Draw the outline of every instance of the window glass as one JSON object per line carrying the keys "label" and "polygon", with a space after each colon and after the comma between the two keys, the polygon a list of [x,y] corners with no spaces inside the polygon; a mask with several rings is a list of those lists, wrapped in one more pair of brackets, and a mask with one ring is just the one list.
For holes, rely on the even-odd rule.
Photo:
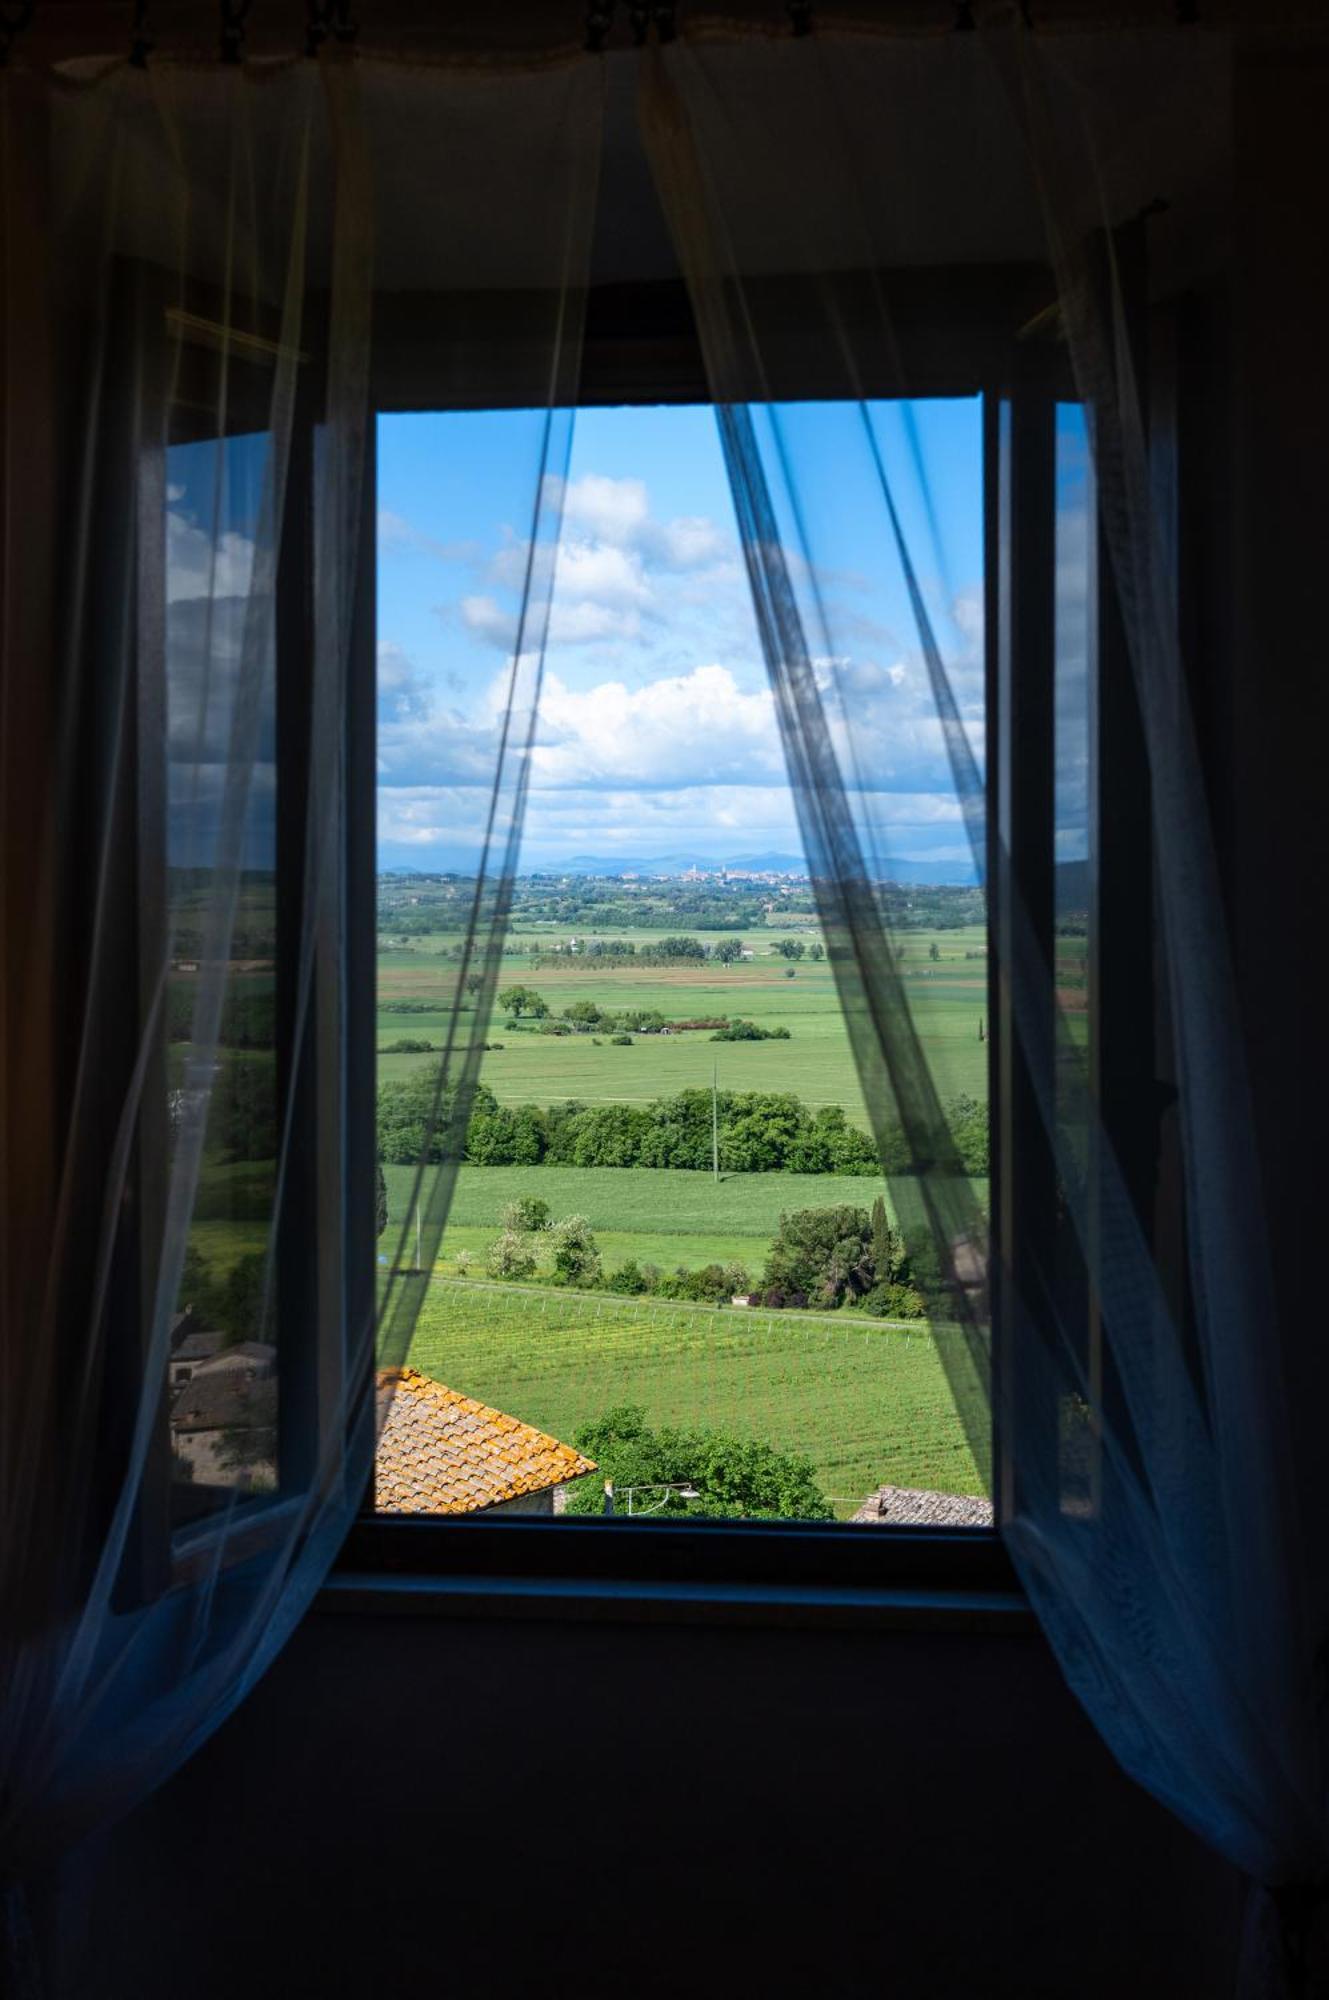
{"label": "window glass", "polygon": [[243,1492],[270,1492],[277,1482],[277,1336],[271,1247],[280,1123],[277,1032],[277,723],[272,605],[260,597],[253,569],[271,448],[265,434],[175,445],[167,453],[165,592],[166,873],[170,951],[167,996],[167,1109],[172,1177],[179,1177],[188,1148],[202,1142],[169,1358],[169,1416],[175,1513],[185,1520]]}
{"label": "window glass", "polygon": [[[492,1019],[448,1225],[378,1452],[377,1505],[389,1511],[569,1513],[982,1522],[990,1516],[894,1227],[808,879],[714,421],[709,407],[580,411],[567,483],[524,830]],[[379,420],[378,1141],[382,1168],[379,1261],[419,1258],[413,1175],[463,945],[468,889],[484,824],[530,542],[532,414],[399,414]],[[893,787],[890,870],[881,882],[919,1025],[984,1203],[987,1195],[986,919],[935,725],[929,735],[918,670],[908,725],[908,780]],[[948,579],[976,741],[982,741],[981,410],[975,401],[931,409],[967,574]],[[850,534],[843,583],[876,676],[903,701],[920,656],[904,590],[871,582],[875,554]]]}

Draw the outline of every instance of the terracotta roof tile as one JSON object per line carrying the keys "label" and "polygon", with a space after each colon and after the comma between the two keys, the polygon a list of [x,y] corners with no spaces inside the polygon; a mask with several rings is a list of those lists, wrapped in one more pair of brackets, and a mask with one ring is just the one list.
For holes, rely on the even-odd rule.
{"label": "terracotta roof tile", "polygon": [[379,1371],[379,1439],[376,1458],[376,1502],[378,1511],[396,1513],[462,1514],[540,1492],[596,1470],[595,1464],[567,1445],[510,1416],[464,1396],[410,1367]]}

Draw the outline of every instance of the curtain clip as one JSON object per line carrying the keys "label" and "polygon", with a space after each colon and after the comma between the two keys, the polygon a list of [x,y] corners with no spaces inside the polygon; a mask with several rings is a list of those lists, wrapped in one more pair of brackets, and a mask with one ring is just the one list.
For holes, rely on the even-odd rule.
{"label": "curtain clip", "polygon": [[677,31],[674,4],[633,4],[629,10],[629,18],[635,47],[643,47],[647,41],[652,23],[659,43],[666,44],[675,40]]}
{"label": "curtain clip", "polygon": [[0,67],[7,65],[13,41],[31,24],[36,0],[0,0]]}
{"label": "curtain clip", "polygon": [[587,11],[585,48],[588,53],[602,53],[613,19],[614,0],[592,0]]}
{"label": "curtain clip", "polygon": [[315,59],[323,42],[327,37],[331,26],[332,0],[307,0],[306,55]]}
{"label": "curtain clip", "polygon": [[131,65],[140,69],[147,69],[148,58],[153,46],[148,20],[148,0],[135,0],[131,32],[131,44],[128,60]]}
{"label": "curtain clip", "polygon": [[245,36],[245,23],[250,7],[250,0],[220,0],[220,12],[221,20],[219,53],[221,61],[228,64],[239,64],[242,59],[242,49]]}

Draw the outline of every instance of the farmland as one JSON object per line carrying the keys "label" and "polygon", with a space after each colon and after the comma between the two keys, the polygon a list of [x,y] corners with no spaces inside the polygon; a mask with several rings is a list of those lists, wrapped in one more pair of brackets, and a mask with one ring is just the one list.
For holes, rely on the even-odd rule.
{"label": "farmland", "polygon": [[[714,1261],[742,1263],[756,1278],[781,1213],[799,1208],[843,1203],[866,1208],[885,1185],[866,1177],[777,1173],[729,1175],[716,1182],[706,1173],[639,1168],[611,1169],[483,1167],[466,1164],[460,1170],[442,1245],[440,1272],[456,1273],[456,1252],[465,1249],[478,1259],[498,1232],[503,1207],[522,1195],[535,1194],[548,1203],[553,1215],[582,1214],[592,1224],[607,1268],[631,1256],[671,1269]],[[396,1231],[406,1222],[409,1236],[412,1169],[391,1166],[385,1170],[391,1224],[380,1249],[395,1250]]]}
{"label": "farmland", "polygon": [[[812,1107],[841,1104],[855,1123],[867,1122],[832,971],[825,962],[800,961],[790,970],[769,950],[776,936],[805,933],[808,927],[790,924],[745,938],[754,958],[731,966],[634,966],[631,959],[614,971],[584,956],[531,968],[528,938],[513,930],[499,986],[519,980],[537,988],[555,1016],[580,1000],[621,1012],[633,1007],[653,1007],[672,1021],[735,1014],[768,1029],[787,1027],[789,1043],[740,1042],[717,1045],[705,1033],[635,1036],[629,1048],[592,1035],[550,1036],[530,1027],[509,1027],[496,1009],[481,1077],[500,1102],[647,1102],[686,1088],[709,1087],[716,1068],[721,1087],[734,1090],[792,1089]],[[987,1010],[985,941],[981,928],[910,933],[901,969],[940,1096],[986,1095],[986,1044],[978,1035]],[[454,975],[439,954],[455,944],[455,937],[430,934],[379,952],[379,1077],[393,1081],[428,1061],[426,1055],[383,1053],[386,1045],[405,1037],[441,1042],[446,1032],[446,1008]],[[427,1002],[437,995],[438,1011],[392,1012],[393,1001]],[[662,932],[610,933],[642,946],[659,941]]]}
{"label": "farmland", "polygon": [[811,1456],[824,1492],[842,1519],[876,1485],[887,1483],[974,1494],[981,1484],[954,1413],[942,1368],[929,1335],[827,1315],[746,1313],[443,1281],[429,1286],[409,1358],[414,1365],[557,1436],[569,1439],[587,1417],[626,1402],[642,1405],[651,1423],[710,1424]]}
{"label": "farmland", "polygon": [[[587,1218],[606,1274],[633,1260],[664,1272],[734,1265],[758,1282],[782,1214],[804,1208],[869,1207],[885,1185],[870,1175],[752,1172],[721,1175],[663,1167],[489,1166],[462,1165],[409,1357],[430,1374],[564,1438],[617,1404],[639,1404],[651,1425],[704,1423],[809,1455],[840,1517],[885,1481],[955,1492],[977,1492],[979,1480],[926,1325],[889,1326],[854,1311],[777,1313],[555,1289],[547,1240],[531,1238],[536,1277],[526,1285],[479,1282],[506,1208],[521,1197],[538,1196],[553,1216]],[[839,998],[805,891],[736,930],[745,956],[723,964],[714,954],[716,919],[703,934],[704,960],[659,963],[667,941],[688,933],[681,883],[677,921],[589,930],[575,915],[562,925],[528,916],[537,891],[520,885],[496,986],[533,989],[545,1011],[533,1019],[496,1004],[479,1077],[501,1105],[645,1105],[688,1089],[795,1093],[811,1111],[838,1105],[861,1128],[867,1121]],[[986,1098],[987,937],[979,923],[902,930],[900,968],[940,1096]],[[379,924],[379,1083],[397,1083],[431,1067],[445,1036],[457,965],[457,934],[417,913],[403,935],[385,910]],[[588,1006],[615,1015],[651,1009],[669,1025],[736,1017],[789,1039],[714,1042],[708,1028],[636,1033],[618,1043],[593,1025],[553,1031]],[[386,1167],[389,1225],[379,1244],[381,1264],[415,1261],[412,1167]],[[780,940],[799,940],[801,956],[781,956]],[[650,898],[668,901],[672,885],[653,883]],[[397,1051],[402,1040],[434,1046]]]}

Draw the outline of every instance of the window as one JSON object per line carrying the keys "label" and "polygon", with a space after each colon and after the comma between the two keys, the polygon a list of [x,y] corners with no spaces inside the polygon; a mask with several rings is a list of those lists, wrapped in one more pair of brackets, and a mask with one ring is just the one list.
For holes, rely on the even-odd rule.
{"label": "window", "polygon": [[[529,556],[527,527],[544,418],[522,411],[387,414],[378,437],[379,874],[377,891],[379,1268],[431,1266],[378,1453],[377,1502],[385,1512],[809,1520],[977,1526],[992,1518],[894,1224],[808,877],[710,407],[678,404],[582,410],[560,492],[562,524],[521,856],[474,1106],[464,1134],[435,1133],[436,1174],[451,1143],[465,1150],[436,1264],[419,1217],[430,1195],[414,1178],[459,977],[480,996],[481,973],[459,971]],[[879,744],[841,744],[841,756],[880,754],[890,847],[880,875],[905,979],[963,1158],[987,1188],[987,920],[939,735],[926,741],[927,688],[901,581],[871,587],[856,495],[841,489],[834,528],[864,645],[857,673],[877,675]],[[908,413],[941,469],[961,573],[940,615],[982,698],[983,411],[973,399],[933,399]],[[835,405],[792,413],[834,442]]]}

